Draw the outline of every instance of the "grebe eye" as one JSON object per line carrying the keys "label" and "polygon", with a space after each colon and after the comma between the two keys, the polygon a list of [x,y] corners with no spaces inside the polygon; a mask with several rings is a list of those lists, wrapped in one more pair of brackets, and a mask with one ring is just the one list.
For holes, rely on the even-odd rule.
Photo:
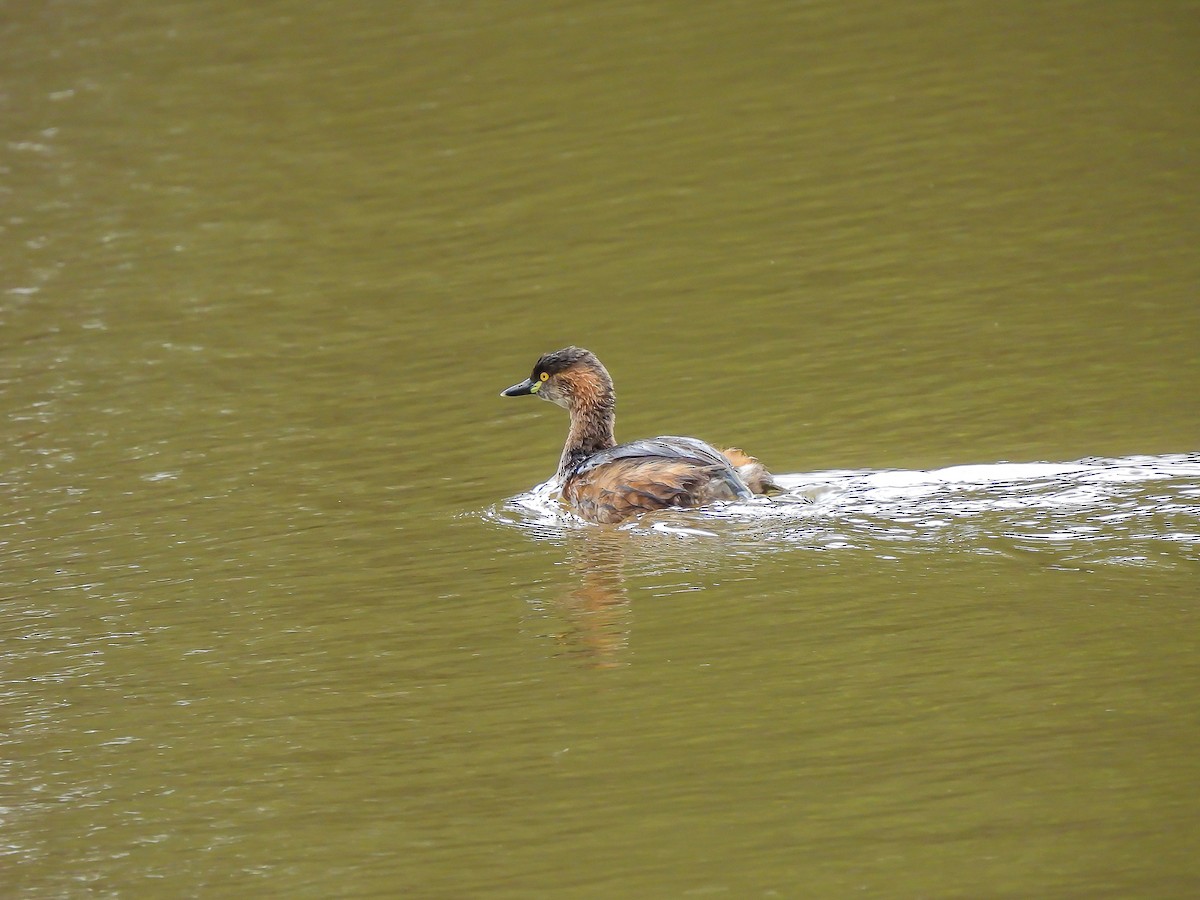
{"label": "grebe eye", "polygon": [[539,377],[540,381],[544,382],[548,380],[549,376],[548,372],[542,372]]}

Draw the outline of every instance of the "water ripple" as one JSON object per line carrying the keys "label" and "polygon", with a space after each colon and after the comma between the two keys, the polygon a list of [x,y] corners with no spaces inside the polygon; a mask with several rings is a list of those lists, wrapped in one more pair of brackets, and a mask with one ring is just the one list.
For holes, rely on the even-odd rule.
{"label": "water ripple", "polygon": [[[645,535],[667,535],[679,540],[720,540],[734,551],[796,549],[817,551],[866,550],[882,555],[943,550],[991,553],[1053,552],[1059,562],[1137,566],[1172,565],[1200,559],[1200,453],[1116,458],[1091,458],[1069,463],[1003,463],[959,466],[927,471],[877,470],[838,470],[777,476],[785,491],[776,497],[693,510],[666,510],[619,526],[622,531]],[[532,537],[553,540],[575,531],[594,528],[566,511],[558,502],[554,485],[549,481],[486,510],[483,517],[495,523],[525,529]]]}

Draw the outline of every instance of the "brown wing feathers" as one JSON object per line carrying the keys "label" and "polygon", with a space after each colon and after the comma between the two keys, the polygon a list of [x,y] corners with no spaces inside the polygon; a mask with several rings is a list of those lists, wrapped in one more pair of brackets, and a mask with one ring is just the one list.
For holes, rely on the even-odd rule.
{"label": "brown wing feathers", "polygon": [[568,481],[564,491],[566,499],[583,517],[600,522],[616,522],[638,513],[670,507],[696,506],[717,499],[733,499],[737,496],[731,488],[719,489],[724,483],[723,472],[715,467],[704,466],[683,460],[643,459],[633,458],[609,462]]}

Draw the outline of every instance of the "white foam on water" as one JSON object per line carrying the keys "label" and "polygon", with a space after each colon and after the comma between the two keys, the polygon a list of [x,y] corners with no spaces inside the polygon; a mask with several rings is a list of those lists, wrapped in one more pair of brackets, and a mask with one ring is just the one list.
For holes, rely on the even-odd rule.
{"label": "white foam on water", "polygon": [[[934,470],[837,470],[776,476],[785,491],[775,497],[689,510],[668,510],[643,516],[620,526],[621,531],[689,540],[722,541],[734,552],[804,548],[822,550],[870,550],[880,557],[902,551],[1040,552],[1050,550],[1080,562],[1142,566],[1197,561],[1200,547],[1200,453],[1075,461],[960,465]],[[501,524],[529,529],[539,537],[551,537],[584,529],[605,528],[584,522],[560,504],[555,483],[547,482],[487,510],[484,517]]]}

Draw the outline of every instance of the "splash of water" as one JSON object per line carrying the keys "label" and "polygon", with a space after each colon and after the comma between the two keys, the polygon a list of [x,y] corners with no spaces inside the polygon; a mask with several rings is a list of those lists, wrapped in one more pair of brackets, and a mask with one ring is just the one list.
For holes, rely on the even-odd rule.
{"label": "splash of water", "polygon": [[[1200,561],[1200,453],[1089,459],[1068,463],[964,465],[929,471],[841,470],[776,476],[785,491],[776,497],[690,510],[669,510],[642,517],[619,527],[635,534],[668,535],[681,540],[718,540],[735,551],[794,549],[818,551],[867,550],[879,555],[952,550],[985,553],[1052,552],[1059,559],[1084,564],[1155,566]],[[549,482],[499,504],[484,514],[494,522],[527,529],[535,536],[550,539],[572,530],[598,527],[583,522],[560,505],[553,484]]]}

